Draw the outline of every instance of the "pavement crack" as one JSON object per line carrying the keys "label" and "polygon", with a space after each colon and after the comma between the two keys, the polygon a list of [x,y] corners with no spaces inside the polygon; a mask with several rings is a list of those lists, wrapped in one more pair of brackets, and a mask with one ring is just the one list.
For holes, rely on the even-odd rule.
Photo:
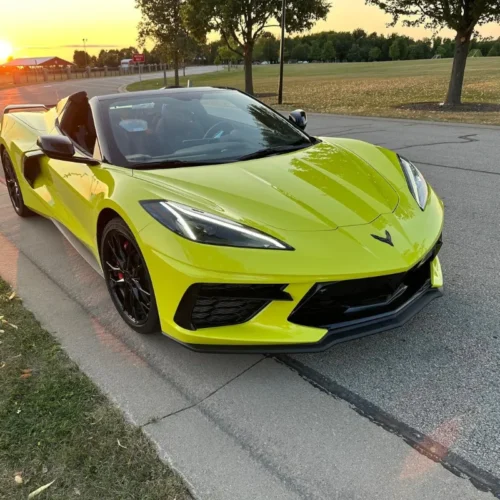
{"label": "pavement crack", "polygon": [[496,172],[484,170],[468,168],[465,167],[453,166],[439,164],[423,162],[414,159],[414,163],[421,165],[431,166],[441,168],[451,169],[455,170],[459,170],[468,172],[484,174],[493,175],[497,176],[500,175],[500,172]]}
{"label": "pavement crack", "polygon": [[409,145],[397,148],[394,148],[398,151],[411,148],[420,147],[453,144],[466,144],[476,142],[480,142],[480,140],[474,138],[478,134],[469,134],[461,136],[456,137],[461,141],[446,141],[429,143]]}
{"label": "pavement crack", "polygon": [[157,423],[170,417],[186,411],[200,405],[216,394],[260,363],[267,358],[264,356],[249,366],[219,387],[211,392],[209,394],[198,401],[191,404],[178,410],[169,413],[160,417],[154,417],[150,419],[145,423],[139,426],[143,428],[151,424]]}

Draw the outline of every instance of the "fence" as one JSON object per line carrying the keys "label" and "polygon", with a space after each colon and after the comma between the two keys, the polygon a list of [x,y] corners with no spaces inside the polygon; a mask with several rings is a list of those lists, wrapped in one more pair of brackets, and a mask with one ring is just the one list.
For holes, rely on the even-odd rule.
{"label": "fence", "polygon": [[[11,69],[7,70],[7,68],[0,69],[0,87],[5,87],[13,85],[21,85],[55,81],[61,81],[73,79],[95,78],[115,76],[121,76],[139,74],[139,65],[132,65],[127,68],[125,67],[78,68],[74,67],[60,68],[43,68],[39,67],[35,68]],[[168,69],[167,65],[159,64],[145,64],[140,67],[141,73],[149,73],[161,71],[165,68]]]}

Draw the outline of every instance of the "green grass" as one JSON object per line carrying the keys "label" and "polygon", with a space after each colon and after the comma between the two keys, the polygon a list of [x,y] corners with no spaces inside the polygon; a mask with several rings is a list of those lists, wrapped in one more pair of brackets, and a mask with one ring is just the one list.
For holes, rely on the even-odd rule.
{"label": "green grass", "polygon": [[[452,63],[451,59],[428,60],[364,63],[285,65],[285,82],[284,99],[286,108],[303,108],[307,111],[354,115],[469,122],[474,123],[500,124],[500,112],[428,111],[401,109],[401,105],[418,102],[442,102],[446,94]],[[492,103],[500,104],[500,57],[469,58],[466,73],[463,98],[465,102]],[[275,105],[278,79],[278,65],[265,66],[254,66],[254,79],[255,93],[269,97],[262,97],[267,104]],[[224,71],[202,75],[189,76],[194,86],[211,85],[227,86],[244,88],[243,73],[241,69],[230,72]],[[163,86],[163,79],[129,85],[128,91],[153,89]],[[186,83],[187,78],[181,78],[181,85]],[[169,78],[168,85],[173,84],[173,80]]]}
{"label": "green grass", "polygon": [[[157,456],[153,446],[140,430],[126,423],[117,409],[113,407],[94,385],[63,352],[60,347],[16,298],[9,300],[10,290],[4,282],[0,281],[0,328],[0,498],[6,500],[27,499],[29,493],[54,480],[54,484],[35,498],[45,500],[66,500],[70,499],[91,500],[186,500],[191,498],[181,481]],[[15,475],[22,477],[22,484],[16,484]]]}

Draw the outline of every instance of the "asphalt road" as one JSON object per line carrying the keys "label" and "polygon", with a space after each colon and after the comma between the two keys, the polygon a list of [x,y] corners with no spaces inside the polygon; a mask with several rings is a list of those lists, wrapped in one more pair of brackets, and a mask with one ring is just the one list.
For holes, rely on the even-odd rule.
{"label": "asphalt road", "polygon": [[340,346],[323,354],[296,356],[299,361],[331,382],[340,385],[393,416],[395,420],[449,445],[451,451],[500,478],[500,326],[499,302],[500,280],[500,254],[499,250],[500,204],[499,128],[346,117],[312,116],[310,131],[317,134],[358,138],[396,150],[415,162],[444,201],[446,216],[443,247],[441,257],[445,279],[445,296],[431,304],[408,325],[397,330]]}
{"label": "asphalt road", "polygon": [[[116,93],[121,86],[139,81],[139,75],[133,75],[102,78],[78,79],[60,82],[55,81],[51,81],[34,85],[16,87],[0,91],[0,114],[2,114],[4,107],[9,104],[35,103],[38,104],[54,104],[59,100],[73,93],[83,90],[87,91],[89,97],[106,94]],[[196,82],[195,76],[198,74],[217,71],[215,66],[186,67],[186,76],[192,75],[194,85]],[[163,72],[147,74],[142,76],[143,79],[158,78],[163,78]],[[167,85],[173,85],[173,71],[167,71]]]}
{"label": "asphalt road", "polygon": [[[282,361],[295,367],[303,375],[333,394],[351,403],[360,413],[390,429],[407,441],[427,443],[450,468],[500,484],[500,315],[498,306],[500,285],[499,216],[500,203],[499,128],[324,115],[310,115],[308,132],[315,135],[352,137],[376,143],[396,150],[415,162],[446,203],[446,222],[441,260],[445,277],[445,296],[434,302],[403,328],[339,346],[321,354],[285,357]],[[169,340],[138,337],[124,331],[111,306],[104,287],[89,268],[60,238],[49,222],[39,219],[19,221],[3,202],[0,217],[0,233],[105,327],[156,370],[169,376],[176,385],[201,400],[257,360],[252,356],[196,356],[174,346]],[[40,85],[0,92],[0,107],[15,102],[48,102],[85,87],[91,95],[114,92],[124,80],[110,79],[77,81],[47,86]],[[19,267],[16,280],[29,283],[29,277]],[[239,429],[252,443],[250,429]],[[47,250],[47,238],[56,242]]]}

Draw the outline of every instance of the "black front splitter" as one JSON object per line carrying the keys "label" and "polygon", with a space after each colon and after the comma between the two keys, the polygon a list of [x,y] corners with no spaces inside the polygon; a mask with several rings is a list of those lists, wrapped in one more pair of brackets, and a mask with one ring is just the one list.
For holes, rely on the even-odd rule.
{"label": "black front splitter", "polygon": [[347,323],[330,328],[320,342],[304,344],[252,345],[217,345],[180,343],[187,348],[196,352],[206,353],[277,354],[312,353],[325,351],[337,344],[357,339],[403,326],[434,299],[442,296],[442,290],[438,288],[432,288],[424,287],[396,310],[361,320]]}

